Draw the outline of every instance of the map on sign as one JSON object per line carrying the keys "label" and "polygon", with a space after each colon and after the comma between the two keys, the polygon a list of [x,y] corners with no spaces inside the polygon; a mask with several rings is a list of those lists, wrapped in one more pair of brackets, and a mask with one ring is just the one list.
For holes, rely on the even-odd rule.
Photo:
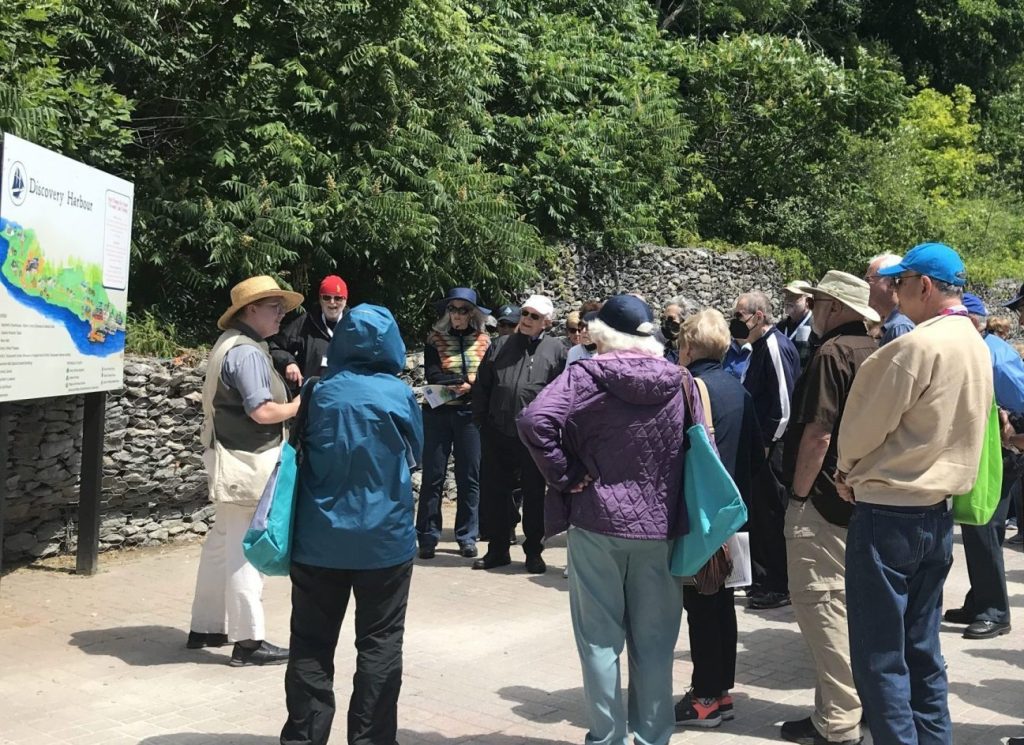
{"label": "map on sign", "polygon": [[0,402],[117,389],[122,386],[134,188],[131,183],[5,133],[3,141],[0,199]]}
{"label": "map on sign", "polygon": [[0,218],[0,279],[16,300],[50,318],[63,324],[79,351],[85,354],[100,356],[123,352],[125,341],[125,313],[114,305],[103,284],[103,267],[73,259],[49,259],[34,231]]}

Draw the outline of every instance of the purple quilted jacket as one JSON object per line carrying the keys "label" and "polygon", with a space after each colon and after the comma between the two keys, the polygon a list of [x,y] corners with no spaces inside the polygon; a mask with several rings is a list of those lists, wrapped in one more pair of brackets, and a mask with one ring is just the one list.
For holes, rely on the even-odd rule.
{"label": "purple quilted jacket", "polygon": [[[545,534],[550,537],[566,530],[570,524],[593,532],[629,539],[664,539],[681,535],[689,529],[682,494],[684,424],[686,413],[682,392],[689,394],[696,422],[703,423],[703,412],[689,372],[663,359],[632,352],[612,352],[574,363],[540,393],[518,418],[519,434],[549,486],[545,502]],[[568,489],[580,482],[587,473],[593,480],[581,493],[569,493]]]}

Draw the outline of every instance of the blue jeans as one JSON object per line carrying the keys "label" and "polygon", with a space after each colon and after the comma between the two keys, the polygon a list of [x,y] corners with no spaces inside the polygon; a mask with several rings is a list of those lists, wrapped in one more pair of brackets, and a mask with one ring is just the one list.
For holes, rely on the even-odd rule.
{"label": "blue jeans", "polygon": [[851,656],[854,679],[875,745],[952,745],[952,726],[947,704],[948,682],[940,649],[939,634],[943,585],[952,563],[953,519],[944,502],[929,508],[908,508],[856,503],[849,527],[846,557],[846,585]]}
{"label": "blue jeans", "polygon": [[455,536],[460,547],[475,546],[479,525],[479,481],[481,450],[479,429],[473,422],[469,408],[442,406],[432,410],[424,409],[423,416],[424,430],[423,469],[416,524],[418,542],[421,547],[434,548],[440,539],[442,528],[441,500],[447,471],[448,460],[454,448],[457,507],[455,525]]}
{"label": "blue jeans", "polygon": [[[570,610],[576,644],[582,668],[588,730],[585,745],[628,745],[627,732],[633,730],[635,745],[667,745],[673,731],[672,671],[674,650],[681,622],[682,598],[677,582],[668,570],[671,540],[633,540],[608,536],[572,527],[568,535],[568,557],[572,568],[569,579]],[[628,703],[624,704],[621,693],[620,656],[626,648],[629,668]]]}

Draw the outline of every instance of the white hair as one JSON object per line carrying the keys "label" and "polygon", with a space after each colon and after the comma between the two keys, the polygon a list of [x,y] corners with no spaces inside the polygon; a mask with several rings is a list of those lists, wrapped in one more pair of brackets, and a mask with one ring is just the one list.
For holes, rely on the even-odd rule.
{"label": "white hair", "polygon": [[633,335],[615,330],[599,319],[595,319],[588,323],[588,332],[592,342],[598,345],[599,349],[602,353],[613,351],[634,351],[658,357],[663,357],[665,351],[664,346],[655,336],[647,336]]}
{"label": "white hair", "polygon": [[869,259],[868,264],[869,267],[877,261],[879,264],[878,269],[884,269],[899,264],[902,260],[903,257],[897,254],[891,253],[882,253],[874,256]]}

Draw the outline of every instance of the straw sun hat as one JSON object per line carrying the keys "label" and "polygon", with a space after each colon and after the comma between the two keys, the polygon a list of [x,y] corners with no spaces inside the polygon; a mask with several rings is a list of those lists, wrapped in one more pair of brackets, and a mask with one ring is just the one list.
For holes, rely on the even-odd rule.
{"label": "straw sun hat", "polygon": [[221,330],[227,330],[229,324],[234,315],[246,305],[270,297],[281,297],[284,302],[286,312],[293,310],[303,302],[303,296],[299,293],[281,289],[275,280],[271,277],[263,275],[250,278],[239,283],[232,288],[230,293],[231,305],[220,317],[217,324]]}

